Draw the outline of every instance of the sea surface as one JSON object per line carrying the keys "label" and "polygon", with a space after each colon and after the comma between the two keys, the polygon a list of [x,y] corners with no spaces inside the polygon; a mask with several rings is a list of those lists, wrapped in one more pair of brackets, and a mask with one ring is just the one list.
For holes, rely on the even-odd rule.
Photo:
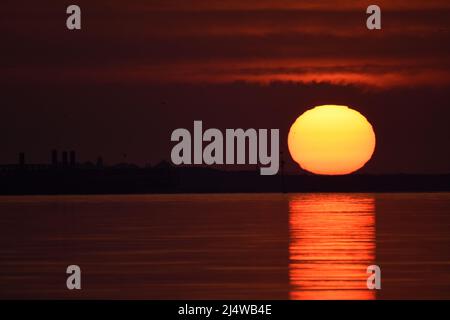
{"label": "sea surface", "polygon": [[[353,194],[326,193],[320,194],[218,194],[172,195],[40,196],[0,196],[0,299],[280,299],[450,299],[450,193],[407,193]],[[68,265],[78,265],[81,269],[81,290],[68,290],[66,285]],[[381,271],[381,290],[367,289],[367,266],[378,265]]]}

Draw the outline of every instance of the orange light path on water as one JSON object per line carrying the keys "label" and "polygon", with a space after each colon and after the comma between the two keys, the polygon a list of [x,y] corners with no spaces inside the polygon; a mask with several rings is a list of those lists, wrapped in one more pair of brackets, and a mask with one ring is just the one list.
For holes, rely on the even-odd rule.
{"label": "orange light path on water", "polygon": [[302,299],[376,299],[375,291],[367,289],[366,282],[369,275],[365,272],[368,266],[374,264],[375,256],[375,203],[372,195],[316,194],[314,195],[293,195],[289,201],[289,211],[290,239],[289,252],[290,258],[289,273],[291,289],[290,298],[295,300]]}

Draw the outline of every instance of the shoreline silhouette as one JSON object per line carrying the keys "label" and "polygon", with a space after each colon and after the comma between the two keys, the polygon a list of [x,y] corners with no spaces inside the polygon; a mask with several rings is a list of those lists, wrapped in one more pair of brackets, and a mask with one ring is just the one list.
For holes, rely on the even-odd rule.
{"label": "shoreline silhouette", "polygon": [[221,170],[212,167],[196,166],[175,166],[165,160],[156,165],[143,167],[128,163],[121,163],[114,165],[105,165],[101,156],[94,162],[78,163],[75,151],[63,151],[59,159],[57,150],[52,150],[50,164],[26,164],[24,152],[19,154],[18,164],[0,165],[0,195],[83,194],[119,194],[172,193],[283,193],[306,192],[439,192],[450,191],[450,174],[385,174],[381,175],[367,174],[354,174],[338,176],[327,176],[307,174],[286,174],[283,168],[278,175],[268,176],[261,176],[258,168],[251,170]]}

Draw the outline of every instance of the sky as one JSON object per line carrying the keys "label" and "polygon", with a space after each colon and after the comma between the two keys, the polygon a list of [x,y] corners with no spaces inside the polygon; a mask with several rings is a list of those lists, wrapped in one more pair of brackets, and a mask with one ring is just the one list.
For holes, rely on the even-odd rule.
{"label": "sky", "polygon": [[[2,2],[2,53],[0,79],[1,96],[0,139],[0,163],[16,162],[19,151],[26,152],[28,162],[49,162],[51,149],[75,149],[81,161],[93,160],[101,154],[108,163],[127,161],[142,164],[154,164],[170,157],[170,133],[177,128],[192,128],[193,120],[203,120],[205,127],[228,128],[280,128],[281,149],[285,149],[288,129],[298,116],[309,108],[322,104],[346,104],[364,114],[373,125],[377,136],[377,147],[372,159],[361,172],[376,173],[450,173],[449,125],[450,71],[450,1],[376,1],[382,11],[382,30],[369,31],[366,27],[366,9],[371,1],[339,1],[239,0],[84,1],[76,1],[82,11],[82,31],[66,30],[66,7],[73,2],[44,0],[24,2],[6,1]],[[290,169],[297,170],[295,164],[286,156]]]}

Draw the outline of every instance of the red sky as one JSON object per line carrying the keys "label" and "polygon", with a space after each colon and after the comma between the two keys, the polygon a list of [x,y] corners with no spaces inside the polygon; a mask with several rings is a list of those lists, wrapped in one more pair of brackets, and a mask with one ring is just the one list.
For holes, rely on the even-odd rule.
{"label": "red sky", "polygon": [[75,2],[82,7],[82,30],[73,32],[65,29],[66,7],[73,2],[41,0],[24,5],[15,1],[3,1],[2,6],[2,52],[0,80],[3,101],[0,131],[1,162],[15,161],[16,153],[23,150],[35,155],[37,160],[46,161],[51,148],[76,148],[84,158],[91,158],[100,153],[113,161],[120,161],[123,153],[129,154],[128,160],[140,163],[154,162],[167,158],[170,132],[177,127],[189,127],[195,119],[204,120],[206,126],[227,127],[278,127],[285,133],[296,116],[314,105],[327,103],[348,104],[363,112],[375,125],[378,139],[376,159],[367,166],[368,172],[450,172],[450,155],[447,146],[450,135],[448,127],[450,92],[450,1],[376,1],[382,10],[382,31],[366,30],[366,8],[372,1],[225,0],[93,1],[82,0]]}
{"label": "red sky", "polygon": [[[319,82],[354,84],[379,87],[427,85],[447,85],[450,80],[448,67],[450,3],[446,1],[377,1],[382,10],[382,31],[367,31],[365,24],[365,11],[370,1],[345,1],[344,5],[331,1],[236,1],[185,1],[159,1],[93,1],[79,1],[83,15],[83,31],[76,34],[64,30],[64,4],[55,5],[53,1],[41,1],[30,10],[24,10],[12,2],[3,6],[6,11],[6,20],[1,24],[7,33],[5,41],[12,44],[5,56],[14,62],[4,66],[9,79],[35,78],[29,73],[37,74],[41,83],[43,72],[53,78],[100,82],[230,82],[238,80],[267,83],[274,80],[293,81],[302,83]],[[36,53],[30,58],[30,48]]]}

